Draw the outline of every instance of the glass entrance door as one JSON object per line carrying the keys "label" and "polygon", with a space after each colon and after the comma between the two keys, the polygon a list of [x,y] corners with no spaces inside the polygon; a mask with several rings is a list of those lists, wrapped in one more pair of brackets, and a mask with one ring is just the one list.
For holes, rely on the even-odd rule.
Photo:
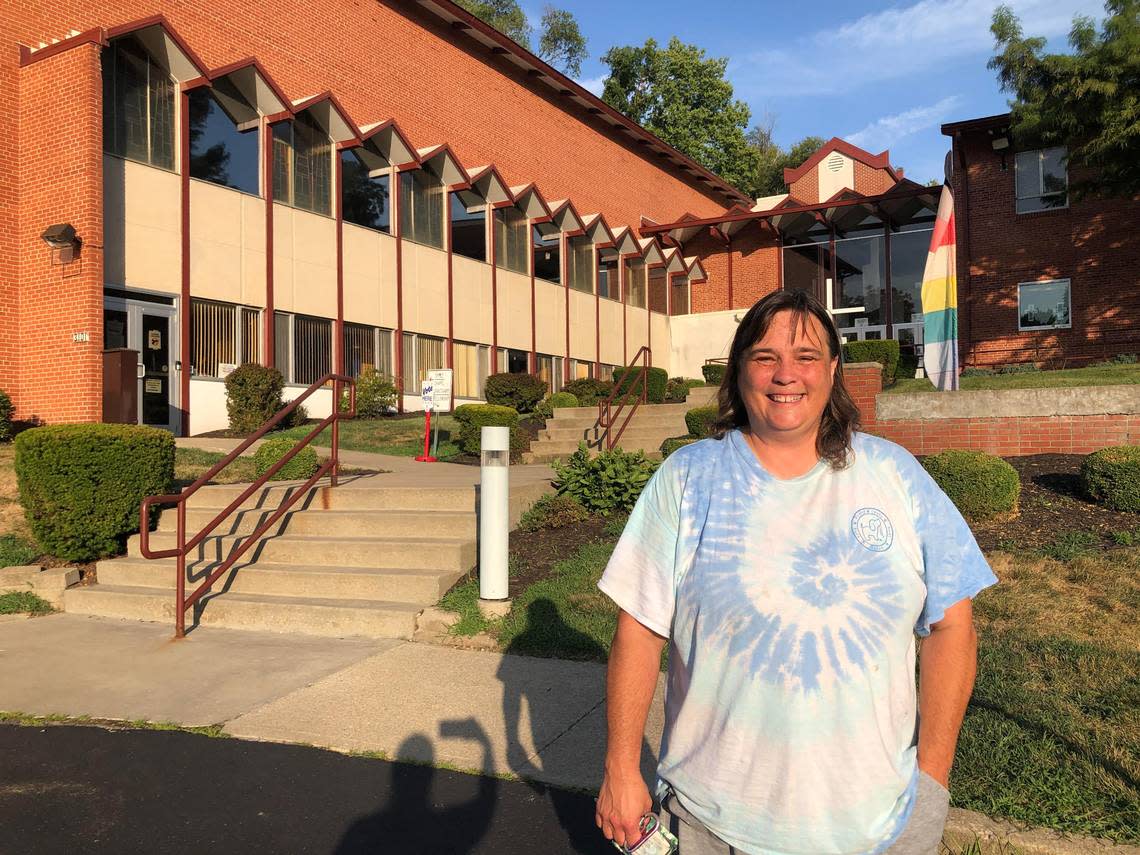
{"label": "glass entrance door", "polygon": [[175,307],[147,301],[106,297],[104,313],[105,347],[128,347],[138,353],[137,374],[138,423],[178,432],[180,425],[177,374],[177,316]]}

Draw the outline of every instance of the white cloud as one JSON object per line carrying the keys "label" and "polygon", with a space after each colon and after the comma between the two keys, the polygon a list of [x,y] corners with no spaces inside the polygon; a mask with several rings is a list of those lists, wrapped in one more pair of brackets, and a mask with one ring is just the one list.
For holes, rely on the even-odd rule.
{"label": "white cloud", "polygon": [[576,81],[579,85],[586,89],[595,95],[601,97],[608,74],[603,74],[596,77],[581,79]]}
{"label": "white cloud", "polygon": [[843,137],[850,143],[873,153],[897,144],[899,140],[941,123],[963,100],[960,95],[950,95],[933,104],[918,107],[899,113],[881,117],[854,132]]}
{"label": "white cloud", "polygon": [[[997,0],[919,0],[914,4],[875,11],[834,27],[810,33],[788,45],[775,49],[762,49],[731,62],[730,69],[738,90],[749,99],[764,93],[799,95],[848,92],[861,84],[901,78],[963,56],[989,54],[994,40],[988,29]],[[1053,38],[1067,34],[1075,13],[1103,17],[1103,0],[1007,0],[1021,20],[1025,33]]]}

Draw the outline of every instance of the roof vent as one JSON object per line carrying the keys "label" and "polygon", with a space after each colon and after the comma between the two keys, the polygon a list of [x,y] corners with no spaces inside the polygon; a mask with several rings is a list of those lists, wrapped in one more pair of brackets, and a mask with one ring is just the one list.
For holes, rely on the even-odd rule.
{"label": "roof vent", "polygon": [[826,162],[826,167],[831,173],[839,172],[843,167],[844,163],[844,159],[843,155],[837,152],[833,152],[828,158]]}

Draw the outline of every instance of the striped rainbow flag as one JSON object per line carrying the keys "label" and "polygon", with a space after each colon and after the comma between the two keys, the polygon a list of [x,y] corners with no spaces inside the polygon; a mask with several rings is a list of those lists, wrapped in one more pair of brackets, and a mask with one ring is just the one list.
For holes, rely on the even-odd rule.
{"label": "striped rainbow flag", "polygon": [[953,196],[949,186],[944,184],[942,192],[923,278],[921,297],[924,320],[924,368],[936,388],[942,391],[957,390],[959,386],[956,260],[956,246]]}

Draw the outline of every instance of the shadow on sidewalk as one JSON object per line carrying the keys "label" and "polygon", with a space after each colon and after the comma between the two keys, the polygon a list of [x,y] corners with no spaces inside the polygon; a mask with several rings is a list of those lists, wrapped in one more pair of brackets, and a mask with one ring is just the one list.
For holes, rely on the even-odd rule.
{"label": "shadow on sidewalk", "polygon": [[[474,852],[495,818],[500,780],[487,776],[471,776],[477,791],[466,803],[449,802],[446,807],[436,802],[432,784],[438,771],[432,767],[434,754],[431,741],[426,735],[416,734],[404,740],[397,752],[398,757],[414,757],[425,765],[402,762],[395,764],[390,787],[391,797],[376,812],[355,820],[334,850],[334,855],[376,855],[380,853],[400,853],[404,855],[463,855]],[[470,740],[479,744],[483,751],[483,768],[491,767],[491,746],[487,735],[475,720],[467,719],[441,722],[439,737]]]}
{"label": "shadow on sidewalk", "polygon": [[[541,729],[541,723],[561,719],[565,714],[561,706],[567,693],[535,685],[527,670],[520,667],[509,657],[523,655],[544,647],[542,637],[557,636],[563,648],[577,652],[583,660],[606,661],[606,651],[589,636],[566,624],[552,601],[540,598],[529,605],[527,615],[527,629],[508,645],[498,676],[503,684],[503,709],[508,741],[507,756],[513,772],[528,781],[541,777],[547,780],[572,780],[581,776],[573,773],[584,765],[601,770],[604,761],[605,743],[605,727],[598,727],[596,743],[584,748],[585,754],[574,758],[561,751],[556,758],[547,753],[536,766],[522,740],[522,707],[525,700],[531,729],[530,741],[539,755],[562,734],[551,736]],[[615,851],[596,826],[591,803],[584,803],[581,794],[548,788],[542,784],[530,783],[537,794],[549,795],[572,853],[611,853]],[[642,771],[651,774],[656,765],[656,754],[642,738]],[[577,766],[577,770],[561,769],[550,764],[571,763]],[[552,841],[544,841],[551,851],[559,851]],[[582,718],[595,715],[596,708]]]}

